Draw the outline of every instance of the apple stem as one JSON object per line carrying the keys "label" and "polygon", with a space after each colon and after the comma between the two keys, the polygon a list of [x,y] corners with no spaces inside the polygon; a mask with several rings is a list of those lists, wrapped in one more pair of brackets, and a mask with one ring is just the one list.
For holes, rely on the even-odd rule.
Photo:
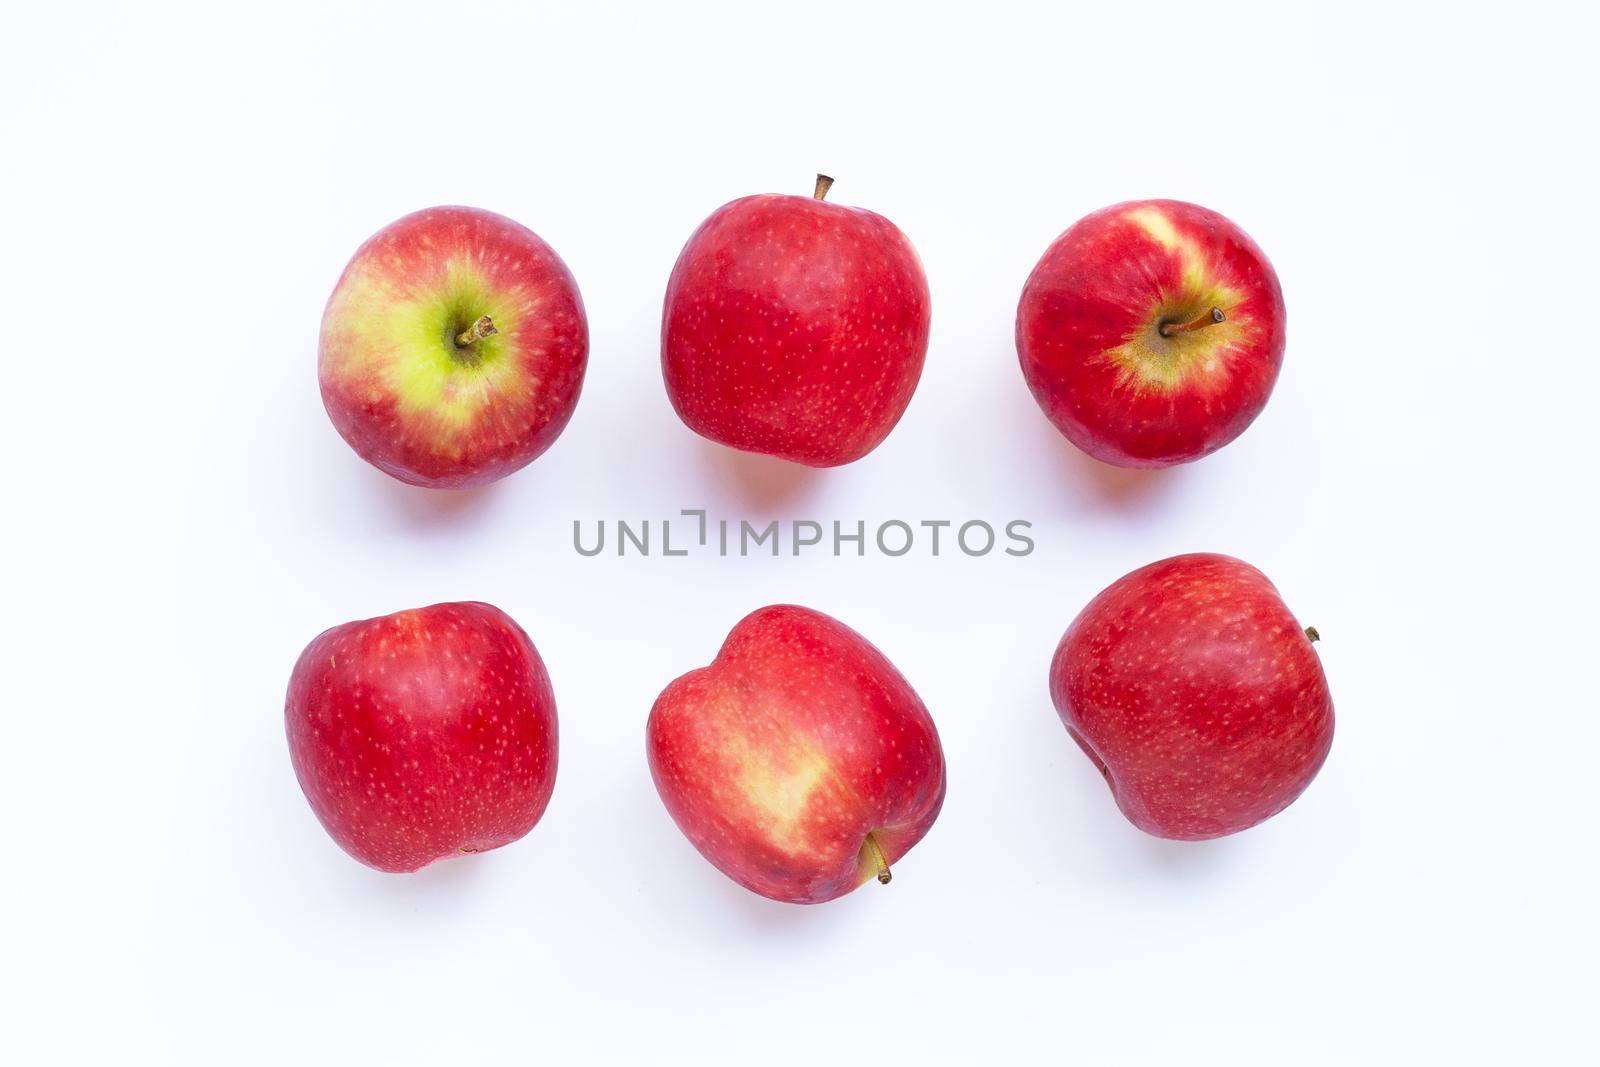
{"label": "apple stem", "polygon": [[499,333],[490,316],[482,315],[470,327],[456,336],[455,340],[458,347],[467,347],[479,340]]}
{"label": "apple stem", "polygon": [[824,200],[834,181],[833,177],[820,173],[816,177],[816,181],[813,196],[819,201]]}
{"label": "apple stem", "polygon": [[1304,631],[1308,640],[1314,643],[1320,640],[1320,632],[1313,626],[1307,626]]}
{"label": "apple stem", "polygon": [[886,858],[873,833],[869,832],[866,837],[866,845],[876,864],[877,870],[877,878],[880,883],[887,885],[891,880],[891,872]]}
{"label": "apple stem", "polygon": [[1170,337],[1176,334],[1189,332],[1225,321],[1225,315],[1219,307],[1213,307],[1185,323],[1164,323],[1159,326],[1159,334],[1164,337]]}

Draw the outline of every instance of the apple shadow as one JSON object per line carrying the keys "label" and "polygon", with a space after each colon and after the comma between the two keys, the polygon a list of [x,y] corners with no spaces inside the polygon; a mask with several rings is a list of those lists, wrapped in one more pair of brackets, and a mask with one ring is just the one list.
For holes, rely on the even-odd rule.
{"label": "apple shadow", "polygon": [[312,873],[308,893],[337,908],[361,913],[377,909],[385,912],[458,911],[471,907],[478,890],[487,884],[484,874],[486,863],[493,862],[489,854],[453,856],[437,860],[415,872],[401,873],[378,871],[353,860],[331,841],[325,839],[314,843],[297,842],[295,847],[304,851],[303,862],[307,871]]}
{"label": "apple shadow", "polygon": [[1082,495],[1098,506],[1117,511],[1133,512],[1148,509],[1170,494],[1182,482],[1175,468],[1140,469],[1119,467],[1094,458],[1083,451],[1062,435],[1046,420],[1035,420],[1036,434],[1057,470],[1061,472],[1064,484],[1085,490]]}
{"label": "apple shadow", "polygon": [[437,860],[415,872],[398,875],[381,872],[371,872],[377,880],[378,891],[388,902],[414,905],[422,902],[435,900],[456,901],[463,899],[463,890],[481,880],[485,866],[494,860],[487,854],[462,854]]}
{"label": "apple shadow", "polygon": [[841,920],[854,894],[876,886],[863,886],[842,898],[818,904],[804,905],[768,899],[739,885],[712,867],[709,872],[718,883],[717,893],[726,903],[721,913],[731,916],[743,927],[757,931],[759,936],[784,937],[797,930],[812,931]]}
{"label": "apple shadow", "polygon": [[500,483],[460,490],[428,488],[407,484],[375,470],[371,474],[379,480],[375,492],[389,509],[417,528],[430,529],[459,525],[485,514]]}
{"label": "apple shadow", "polygon": [[703,459],[716,475],[719,483],[731,486],[744,503],[763,510],[768,510],[797,503],[815,491],[823,474],[823,470],[766,455],[742,451],[702,438],[700,444]]}
{"label": "apple shadow", "polygon": [[1160,838],[1138,831],[1140,839],[1137,850],[1139,857],[1148,868],[1162,876],[1182,880],[1201,877],[1209,878],[1232,866],[1237,851],[1229,838],[1200,841],[1183,841]]}
{"label": "apple shadow", "polygon": [[[1236,841],[1231,837],[1194,841],[1159,837],[1139,828],[1126,819],[1105,783],[1101,782],[1095,792],[1104,790],[1105,818],[1118,820],[1118,824],[1105,824],[1103,846],[1116,856],[1120,868],[1131,877],[1137,871],[1137,879],[1154,878],[1172,882],[1199,885],[1224,875],[1233,865],[1239,854]],[[1084,771],[1098,780],[1104,777],[1098,768],[1084,759]]]}

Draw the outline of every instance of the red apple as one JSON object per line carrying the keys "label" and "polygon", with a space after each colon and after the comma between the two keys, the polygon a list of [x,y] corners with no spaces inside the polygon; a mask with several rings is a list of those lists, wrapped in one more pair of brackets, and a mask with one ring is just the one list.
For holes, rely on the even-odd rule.
{"label": "red apple", "polygon": [[392,476],[414,485],[457,489],[484,485],[517,471],[545,451],[562,432],[576,406],[587,362],[588,334],[583,306],[574,280],[557,254],[533,232],[498,214],[467,207],[439,207],[410,214],[379,231],[356,251],[328,302],[323,318],[319,354],[319,377],[324,406],[338,431],[360,456]]}
{"label": "red apple", "polygon": [[292,764],[311,807],[335,842],[358,861],[383,871],[409,872],[453,854],[491,850],[519,839],[538,822],[552,794],[557,768],[557,720],[552,686],[533,643],[512,619],[491,605],[470,602],[441,604],[333,627],[314,639],[299,658],[290,680],[284,712]]}
{"label": "red apple", "polygon": [[1126,467],[1164,467],[1193,460],[1219,449],[1242,433],[1262,410],[1278,376],[1285,344],[1285,310],[1277,277],[1263,253],[1245,233],[1223,216],[1190,203],[1149,199],[1115,205],[1081,219],[1050,246],[1024,286],[1017,317],[1016,342],[1023,371],[1033,395],[1052,422],[1079,448],[1105,462]]}
{"label": "red apple", "polygon": [[1120,809],[1136,826],[1155,836],[1188,840],[1213,838],[1244,830],[1283,810],[1311,783],[1329,752],[1335,725],[1331,697],[1314,645],[1316,630],[1300,628],[1270,581],[1251,565],[1224,555],[1191,553],[1150,564],[1119,579],[1090,602],[1070,625],[1055,654],[1050,673],[1051,694],[1067,730],[1102,772]]}
{"label": "red apple", "polygon": [[870,877],[889,882],[889,868],[925,835],[939,812],[945,792],[944,760],[936,729],[921,701],[890,662],[860,635],[831,617],[802,607],[783,605],[758,609],[733,628],[713,663],[672,681],[653,706],[647,728],[648,759],[657,788],[672,818],[704,857],[739,884],[772,900],[818,904],[845,894]]}
{"label": "red apple", "polygon": [[819,175],[814,197],[757,194],[720,207],[694,232],[678,258],[668,284],[662,323],[662,365],[669,398],[683,421],[697,433],[728,446],[817,467],[837,466],[861,458],[882,442],[904,413],[920,376],[929,339],[930,296],[920,262],[910,243],[892,223],[875,213],[823,201],[832,179]]}

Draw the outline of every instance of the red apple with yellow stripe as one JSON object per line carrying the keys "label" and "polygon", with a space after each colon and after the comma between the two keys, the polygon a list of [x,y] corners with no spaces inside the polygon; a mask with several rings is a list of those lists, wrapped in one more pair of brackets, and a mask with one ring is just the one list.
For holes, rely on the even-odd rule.
{"label": "red apple with yellow stripe", "polygon": [[324,405],[337,430],[359,455],[386,473],[412,485],[459,489],[485,485],[515,472],[546,451],[574,414],[589,353],[587,323],[576,283],[559,256],[533,232],[503,216],[471,207],[438,207],[413,213],[387,226],[362,245],[347,266],[325,308],[319,351],[319,379]]}
{"label": "red apple with yellow stripe", "polygon": [[1085,217],[1061,235],[1040,260],[1024,287],[1016,321],[1016,344],[1026,381],[1045,414],[1074,444],[1096,458],[1123,467],[1163,467],[1195,460],[1224,446],[1242,433],[1263,409],[1279,374],[1285,346],[1285,310],[1278,279],[1261,249],[1228,218],[1196,205],[1170,199],[1121,203]]}
{"label": "red apple with yellow stripe", "polygon": [[733,628],[713,663],[672,681],[653,706],[646,731],[649,765],[659,793],[674,821],[704,857],[735,882],[770,899],[795,903],[820,903],[843,895],[872,878],[888,883],[891,866],[923,838],[939,813],[945,793],[945,764],[935,724],[903,675],[861,635],[826,614],[793,605],[775,605],[754,612]]}

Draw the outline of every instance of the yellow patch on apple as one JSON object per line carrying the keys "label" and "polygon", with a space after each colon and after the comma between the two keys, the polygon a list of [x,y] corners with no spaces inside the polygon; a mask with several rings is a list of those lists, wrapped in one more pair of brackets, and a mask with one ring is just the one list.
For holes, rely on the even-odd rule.
{"label": "yellow patch on apple", "polygon": [[[466,430],[501,397],[528,392],[538,381],[518,374],[511,336],[520,318],[534,310],[534,301],[518,287],[494,290],[469,260],[455,257],[446,263],[437,285],[400,291],[388,274],[366,270],[350,278],[342,290],[342,321],[348,324],[347,343],[339,350],[343,358],[336,372],[380,382],[395,399],[400,416],[432,422],[445,431]],[[499,333],[476,340],[468,350],[456,344],[456,336],[484,314],[492,319]]]}
{"label": "yellow patch on apple", "polygon": [[765,824],[766,836],[775,847],[790,853],[809,852],[807,838],[801,831],[804,815],[814,796],[828,782],[830,764],[821,750],[800,740],[781,747],[787,758],[774,758],[773,750],[753,745],[744,737],[734,736],[727,739],[725,751],[729,760],[735,764],[737,785],[753,811],[759,813]]}

